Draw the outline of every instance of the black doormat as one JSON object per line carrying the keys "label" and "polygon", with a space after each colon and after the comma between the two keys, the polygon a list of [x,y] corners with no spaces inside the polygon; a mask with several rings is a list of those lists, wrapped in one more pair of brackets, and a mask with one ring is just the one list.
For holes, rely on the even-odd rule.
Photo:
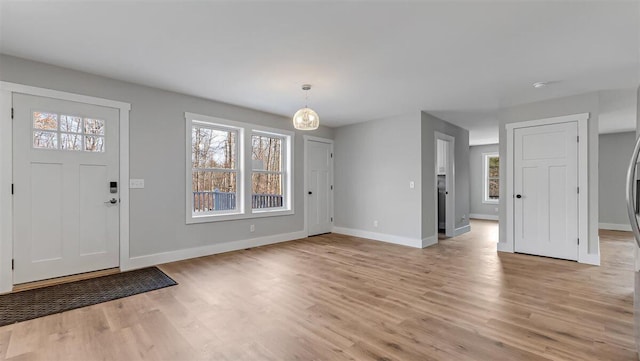
{"label": "black doormat", "polygon": [[0,326],[6,325],[96,304],[176,285],[176,282],[156,267],[142,269],[89,279],[2,295],[0,295]]}

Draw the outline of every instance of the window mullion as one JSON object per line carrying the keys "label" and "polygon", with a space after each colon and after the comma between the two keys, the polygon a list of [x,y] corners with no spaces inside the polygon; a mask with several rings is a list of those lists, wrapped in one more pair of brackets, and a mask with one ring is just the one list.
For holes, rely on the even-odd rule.
{"label": "window mullion", "polygon": [[[188,213],[187,223],[204,222],[242,218],[246,218],[256,211],[256,216],[276,215],[283,211],[291,212],[291,204],[288,180],[291,165],[286,158],[290,149],[293,133],[285,130],[270,129],[257,127],[257,131],[252,125],[189,113],[185,113],[187,132],[187,197],[187,207],[191,206],[192,212]],[[205,212],[196,211],[195,189],[207,193],[228,193],[235,190],[235,207],[228,212],[219,209],[209,200]],[[256,155],[252,155],[254,148],[253,142],[254,138],[262,142],[262,146],[257,144]],[[224,146],[231,144],[233,136],[236,140],[231,151]],[[259,194],[256,198],[252,196],[254,189]],[[262,165],[257,165],[254,159],[262,161]],[[256,208],[251,207],[257,197]],[[234,163],[234,168],[219,168],[229,166]],[[263,169],[253,169],[254,164]],[[254,186],[254,177],[258,183]]]}
{"label": "window mullion", "polygon": [[203,167],[205,168],[197,167],[193,167],[192,170],[195,171],[202,171],[221,172],[233,172],[237,173],[239,169],[235,168],[209,168]]}

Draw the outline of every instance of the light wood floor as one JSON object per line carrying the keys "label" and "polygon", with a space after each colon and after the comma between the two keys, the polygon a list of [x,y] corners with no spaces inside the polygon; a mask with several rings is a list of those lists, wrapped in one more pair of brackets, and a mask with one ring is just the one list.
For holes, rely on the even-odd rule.
{"label": "light wood floor", "polygon": [[596,267],[541,257],[496,253],[497,223],[474,221],[471,232],[459,237],[440,241],[439,245],[421,250],[339,235],[325,235],[303,240],[169,264],[161,267],[178,282],[178,286],[0,328],[0,358],[15,360],[199,360],[613,360],[636,360],[633,332],[633,297],[632,246],[630,233],[610,231],[601,233],[602,267]]}

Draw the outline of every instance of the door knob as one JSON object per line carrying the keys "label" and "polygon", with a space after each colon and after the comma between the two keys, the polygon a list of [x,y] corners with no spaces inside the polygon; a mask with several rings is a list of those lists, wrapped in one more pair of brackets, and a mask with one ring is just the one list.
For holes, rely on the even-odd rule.
{"label": "door knob", "polygon": [[106,204],[115,204],[119,201],[115,198],[113,198],[109,200],[104,202]]}
{"label": "door knob", "polygon": [[522,199],[522,195],[518,194],[517,193],[516,198],[520,199],[521,197]]}
{"label": "door knob", "polygon": [[312,191],[308,191],[308,194],[311,195],[312,195]]}

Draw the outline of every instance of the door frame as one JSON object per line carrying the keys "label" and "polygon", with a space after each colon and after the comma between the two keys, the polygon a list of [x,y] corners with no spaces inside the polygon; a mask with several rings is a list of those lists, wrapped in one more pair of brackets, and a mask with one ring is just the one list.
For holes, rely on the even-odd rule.
{"label": "door frame", "polygon": [[435,239],[438,240],[438,206],[437,169],[437,157],[438,153],[437,140],[441,140],[449,142],[447,158],[446,183],[447,191],[445,207],[445,237],[452,237],[456,236],[455,231],[455,200],[456,196],[455,185],[455,137],[436,131],[434,133],[434,187],[435,209]]}
{"label": "door frame", "polygon": [[580,191],[578,195],[578,236],[582,241],[578,245],[578,263],[599,264],[599,252],[595,256],[588,253],[589,239],[589,222],[588,215],[589,211],[588,204],[589,191],[588,172],[589,165],[588,142],[588,123],[590,112],[570,115],[506,124],[507,139],[506,146],[507,150],[505,159],[506,171],[506,192],[504,192],[506,208],[506,240],[504,244],[498,243],[498,250],[513,253],[515,248],[514,241],[515,237],[514,216],[515,209],[514,200],[514,175],[515,142],[514,133],[516,129],[572,122],[577,122],[579,139],[578,144],[578,186]]}
{"label": "door frame", "polygon": [[[334,141],[330,139],[306,135],[303,136],[304,144],[304,188],[303,192],[304,198],[304,208],[305,212],[304,217],[304,232],[307,236],[309,235],[308,216],[309,216],[308,188],[308,176],[309,152],[308,142],[311,141],[319,142],[329,144],[331,148],[331,154],[334,154]],[[331,184],[334,185],[334,158],[332,157],[330,162]],[[331,191],[330,196],[331,199],[330,210],[332,217],[334,216],[334,193]],[[332,223],[332,229],[333,227],[333,221]]]}
{"label": "door frame", "polygon": [[11,192],[13,161],[13,155],[12,144],[13,140],[12,125],[12,97],[13,93],[37,96],[114,108],[119,110],[119,152],[120,211],[119,218],[119,263],[121,271],[129,268],[129,112],[132,104],[123,102],[43,88],[8,82],[0,81],[0,163],[4,166],[0,167],[0,294],[10,292],[13,287],[13,272],[12,268],[13,250],[13,198]]}

